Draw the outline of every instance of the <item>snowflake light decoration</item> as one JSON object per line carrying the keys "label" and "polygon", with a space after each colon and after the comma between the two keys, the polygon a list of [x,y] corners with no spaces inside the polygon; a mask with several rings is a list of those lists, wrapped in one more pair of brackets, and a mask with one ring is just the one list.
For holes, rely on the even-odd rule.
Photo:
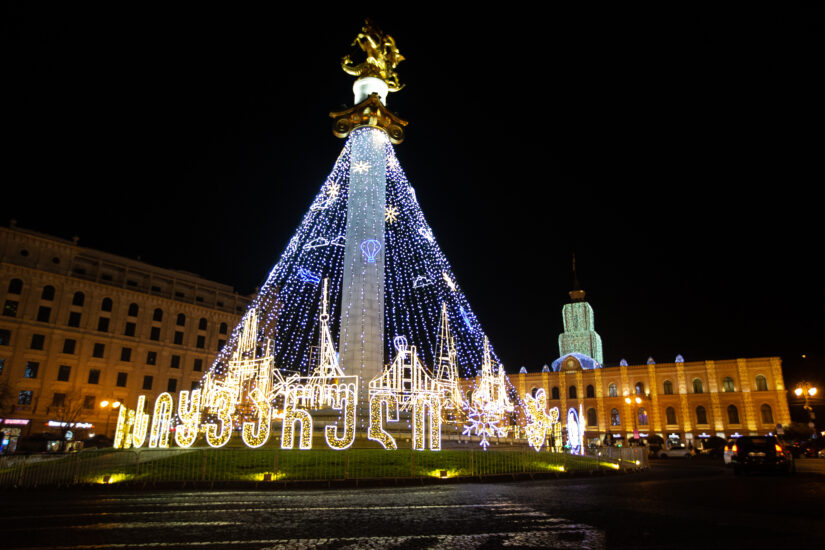
{"label": "snowflake light decoration", "polygon": [[326,189],[327,194],[330,199],[336,199],[340,191],[340,185],[336,182],[332,182],[327,185],[327,191]]}
{"label": "snowflake light decoration", "polygon": [[352,171],[359,174],[366,173],[370,170],[370,164],[365,161],[357,161],[352,164]]}
{"label": "snowflake light decoration", "polygon": [[463,435],[470,435],[474,434],[481,437],[480,445],[486,450],[489,445],[488,437],[506,437],[509,428],[497,425],[502,419],[499,411],[493,407],[481,406],[469,406],[467,409],[467,417],[469,424],[465,425]]}
{"label": "snowflake light decoration", "polygon": [[397,206],[386,206],[385,213],[385,221],[391,224],[397,221],[399,213]]}

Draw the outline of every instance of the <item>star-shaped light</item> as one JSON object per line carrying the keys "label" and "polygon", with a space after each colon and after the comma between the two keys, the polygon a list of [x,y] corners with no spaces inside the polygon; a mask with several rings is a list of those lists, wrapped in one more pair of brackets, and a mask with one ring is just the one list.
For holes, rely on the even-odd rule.
{"label": "star-shaped light", "polygon": [[360,174],[368,172],[370,168],[370,164],[365,161],[358,161],[352,164],[352,171]]}
{"label": "star-shaped light", "polygon": [[391,224],[397,221],[399,212],[397,207],[391,205],[385,208],[385,221]]}

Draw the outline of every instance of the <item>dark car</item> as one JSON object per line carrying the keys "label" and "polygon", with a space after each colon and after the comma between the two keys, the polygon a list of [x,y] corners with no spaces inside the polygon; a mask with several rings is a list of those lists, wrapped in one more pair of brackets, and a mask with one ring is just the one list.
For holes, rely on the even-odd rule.
{"label": "dark car", "polygon": [[743,436],[734,440],[730,450],[731,463],[737,475],[754,471],[777,471],[785,473],[791,473],[795,471],[794,459],[789,449],[774,436]]}

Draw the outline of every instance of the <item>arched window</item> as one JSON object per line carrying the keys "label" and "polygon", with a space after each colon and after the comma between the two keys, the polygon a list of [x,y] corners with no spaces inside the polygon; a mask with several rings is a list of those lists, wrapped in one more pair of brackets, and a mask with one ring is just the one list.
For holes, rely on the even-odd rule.
{"label": "arched window", "polygon": [[771,407],[767,404],[763,404],[761,407],[761,412],[762,420],[763,424],[772,424],[774,421]]}
{"label": "arched window", "polygon": [[472,403],[473,394],[473,390],[471,389],[472,390],[468,390],[466,394],[466,398],[468,403]]}
{"label": "arched window", "polygon": [[644,395],[644,383],[640,381],[635,384],[635,393],[640,396]]}
{"label": "arched window", "polygon": [[731,424],[739,424],[740,422],[739,417],[738,410],[736,406],[731,404],[727,407],[728,421]]}
{"label": "arched window", "polygon": [[665,380],[663,386],[663,393],[666,395],[672,395],[673,393],[673,385],[672,381],[668,380]]}
{"label": "arched window", "polygon": [[723,391],[726,392],[733,392],[735,391],[735,387],[733,379],[730,377],[725,377],[723,381]]}
{"label": "arched window", "polygon": [[227,334],[227,325],[225,322],[220,324],[219,329],[220,334]]}
{"label": "arched window", "polygon": [[593,398],[595,397],[595,393],[594,386],[592,385],[587,385],[586,390],[586,397],[589,398]]}
{"label": "arched window", "polygon": [[139,308],[138,304],[134,303],[129,304],[128,312],[128,316],[132,317],[136,317],[138,316]]}
{"label": "arched window", "polygon": [[701,379],[697,378],[693,380],[693,389],[694,393],[699,394],[703,393],[703,384]]}
{"label": "arched window", "polygon": [[597,426],[597,413],[595,408],[589,408],[586,413],[586,420],[588,426]]}
{"label": "arched window", "polygon": [[620,426],[620,418],[618,409],[614,408],[611,411],[611,425],[614,426]]}
{"label": "arched window", "polygon": [[113,308],[113,303],[112,299],[107,297],[102,300],[101,307],[101,311],[107,312],[111,312]]}
{"label": "arched window", "polygon": [[186,321],[186,317],[184,313],[180,313],[177,315],[176,324],[178,326],[185,326]]}
{"label": "arched window", "polygon": [[83,292],[76,292],[73,297],[72,305],[75,306],[83,306],[85,301],[85,296]]}
{"label": "arched window", "polygon": [[41,300],[53,301],[55,294],[55,289],[52,285],[44,286],[41,295]]}
{"label": "arched window", "polygon": [[539,389],[540,388],[535,387],[533,387],[530,392],[531,395],[534,399]]}
{"label": "arched window", "polygon": [[577,389],[575,385],[571,385],[568,391],[568,395],[569,399],[577,399]]}
{"label": "arched window", "polygon": [[207,319],[205,318],[200,318],[198,326],[198,330],[207,330]]}
{"label": "arched window", "polygon": [[708,424],[707,420],[706,409],[702,406],[698,406],[696,409],[697,424],[704,425]]}
{"label": "arched window", "polygon": [[158,308],[156,308],[153,313],[153,321],[157,321],[158,322],[162,321],[163,317],[163,313],[162,309]]}
{"label": "arched window", "polygon": [[643,426],[647,426],[648,424],[648,416],[645,409],[643,408],[639,408],[638,411],[638,425]]}
{"label": "arched window", "polygon": [[676,415],[675,410],[673,407],[667,407],[666,412],[666,424],[669,425],[676,425],[677,423]]}
{"label": "arched window", "polygon": [[615,383],[611,383],[608,388],[608,391],[609,397],[617,397],[618,395],[617,387]]}
{"label": "arched window", "polygon": [[756,390],[759,391],[768,391],[768,387],[766,378],[762,375],[758,375],[756,378]]}
{"label": "arched window", "polygon": [[19,279],[15,278],[9,282],[8,291],[9,294],[16,294],[18,295],[22,293],[23,281]]}
{"label": "arched window", "polygon": [[557,400],[560,398],[560,394],[558,386],[554,386],[551,391],[551,398],[555,400]]}

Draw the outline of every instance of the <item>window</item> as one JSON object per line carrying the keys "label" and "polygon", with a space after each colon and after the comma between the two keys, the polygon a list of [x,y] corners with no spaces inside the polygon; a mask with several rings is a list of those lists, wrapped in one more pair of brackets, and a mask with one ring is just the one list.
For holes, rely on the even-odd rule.
{"label": "window", "polygon": [[638,418],[638,425],[641,426],[647,426],[648,424],[648,416],[645,409],[644,408],[640,408],[639,407],[637,416]]}
{"label": "window", "polygon": [[175,331],[174,336],[174,340],[173,340],[175,345],[182,345],[183,343],[183,336],[184,336],[183,332],[177,331]]}
{"label": "window", "polygon": [[124,335],[132,337],[134,337],[136,332],[136,324],[133,322],[126,322],[125,324]]}
{"label": "window", "polygon": [[4,369],[5,365],[5,358],[0,358],[0,375],[1,375]]}
{"label": "window", "polygon": [[111,312],[113,308],[113,303],[112,299],[107,297],[102,300],[101,307],[101,311],[107,312]]}
{"label": "window", "polygon": [[91,384],[98,384],[99,382],[100,376],[100,372],[102,372],[98,369],[90,369],[88,379],[88,383]]}
{"label": "window", "polygon": [[150,390],[152,389],[153,381],[153,376],[149,375],[145,375],[143,379],[142,389],[145,390]]}
{"label": "window", "polygon": [[728,421],[731,424],[738,424],[740,423],[738,411],[737,407],[734,405],[730,405],[727,407]]}
{"label": "window", "polygon": [[177,355],[172,355],[171,358],[170,363],[170,367],[173,368],[180,368],[181,356]]}
{"label": "window", "polygon": [[18,401],[18,405],[31,405],[32,400],[33,396],[33,390],[24,390],[19,392]]}
{"label": "window", "polygon": [[59,381],[69,382],[70,378],[71,370],[71,366],[67,365],[60,365],[58,370],[57,379]]}
{"label": "window", "polygon": [[22,280],[18,279],[12,279],[9,284],[8,289],[8,294],[14,294],[18,295],[22,293],[23,284]]}
{"label": "window", "polygon": [[595,393],[594,386],[589,384],[586,388],[586,397],[589,398],[593,398],[595,397]]}
{"label": "window", "polygon": [[16,317],[18,306],[18,302],[11,300],[6,300],[3,311],[3,316]]}
{"label": "window", "polygon": [[617,397],[618,395],[617,386],[615,383],[611,383],[608,388],[608,391],[609,397]]}
{"label": "window", "polygon": [[194,391],[199,388],[200,384],[200,381],[194,380],[196,381],[192,381],[190,385],[190,392]]}
{"label": "window", "polygon": [[85,296],[83,292],[76,292],[73,296],[72,305],[75,306],[83,306],[85,301]]}
{"label": "window", "polygon": [[620,426],[620,417],[619,412],[617,409],[613,408],[611,411],[611,425],[614,426]]}
{"label": "window", "polygon": [[159,308],[158,308],[154,310],[153,315],[153,321],[161,322],[163,318],[163,311]]}
{"label": "window", "polygon": [[92,356],[96,358],[102,358],[104,357],[105,345],[102,343],[95,343],[93,349],[93,351]]}
{"label": "window", "polygon": [[39,323],[40,322],[48,323],[50,319],[51,307],[43,306],[39,306],[36,319]]}
{"label": "window", "polygon": [[202,371],[203,361],[202,359],[194,359],[193,371],[198,372]]}
{"label": "window", "polygon": [[124,372],[118,372],[117,375],[116,386],[121,387],[126,387],[127,383],[128,373]]}
{"label": "window", "polygon": [[774,421],[771,408],[768,404],[764,404],[760,407],[762,419],[763,424],[772,424]]}
{"label": "window", "polygon": [[183,313],[179,313],[177,316],[176,323],[177,326],[185,326],[186,321],[186,317]]}
{"label": "window", "polygon": [[32,337],[30,348],[34,350],[42,350],[44,346],[45,340],[45,335],[39,334],[33,334]]}
{"label": "window", "polygon": [[53,393],[52,407],[61,408],[65,406],[65,402],[66,394],[64,393]]}
{"label": "window", "polygon": [[202,330],[203,331],[207,330],[207,322],[206,318],[201,318],[199,321],[198,326],[198,330]]}
{"label": "window", "polygon": [[123,347],[121,351],[121,356],[120,360],[123,362],[130,362],[131,360],[131,352],[132,352],[131,348],[127,347]]}
{"label": "window", "polygon": [[73,327],[80,327],[81,317],[81,312],[70,312],[68,322],[68,326]]}
{"label": "window", "polygon": [[673,407],[667,407],[666,412],[666,424],[669,425],[676,425],[677,423],[676,415],[675,410]]}
{"label": "window", "polygon": [[74,354],[76,347],[76,340],[72,339],[65,339],[63,346],[62,353],[67,354]]}
{"label": "window", "polygon": [[568,393],[569,399],[577,399],[577,389],[575,385],[571,385],[568,390]]}
{"label": "window", "polygon": [[157,359],[157,352],[153,351],[148,351],[147,353],[146,364],[149,365],[156,365]]}
{"label": "window", "polygon": [[109,324],[109,318],[105,317],[100,317],[99,320],[97,330],[101,332],[108,332]]}
{"label": "window", "polygon": [[693,392],[697,394],[699,394],[703,393],[703,384],[701,379],[697,378],[693,380]]}
{"label": "window", "polygon": [[196,347],[200,349],[204,349],[205,347],[205,336],[201,335],[198,335],[196,341]]}
{"label": "window", "polygon": [[127,315],[131,317],[136,317],[138,316],[139,308],[138,304],[132,302],[129,306]]}
{"label": "window", "polygon": [[42,289],[41,298],[43,300],[50,301],[54,300],[55,293],[55,289],[52,285],[47,285]]}
{"label": "window", "polygon": [[723,381],[723,391],[726,392],[734,392],[735,390],[734,382],[732,378],[730,377],[725,377]]}
{"label": "window", "polygon": [[83,408],[86,409],[93,409],[95,408],[96,400],[95,396],[86,396],[84,397]]}
{"label": "window", "polygon": [[219,327],[219,333],[222,334],[227,334],[227,324],[225,323],[221,323]]}
{"label": "window", "polygon": [[169,393],[173,393],[177,391],[176,389],[177,387],[177,379],[173,378],[169,378],[167,386],[167,390]]}
{"label": "window", "polygon": [[158,341],[160,338],[160,327],[151,327],[150,336],[150,340],[153,340]]}
{"label": "window", "polygon": [[635,391],[636,395],[641,396],[645,395],[644,387],[644,383],[640,381],[635,384]]}
{"label": "window", "polygon": [[556,400],[560,399],[560,394],[558,386],[554,386],[551,390],[551,398]]}
{"label": "window", "polygon": [[4,329],[0,329],[0,345],[8,346],[10,344],[11,336],[11,331]]}
{"label": "window", "polygon": [[766,378],[762,375],[758,375],[756,378],[756,390],[759,391],[768,391],[768,387]]}
{"label": "window", "polygon": [[37,378],[39,367],[39,363],[37,362],[27,361],[24,371],[24,378],[30,378],[32,379]]}
{"label": "window", "polygon": [[222,340],[218,340],[217,350],[220,351],[222,350],[226,342],[225,340],[221,339]]}
{"label": "window", "polygon": [[597,426],[597,413],[595,408],[591,408],[587,410],[586,414],[587,426]]}
{"label": "window", "polygon": [[702,406],[698,406],[696,409],[697,424],[704,425],[708,424],[707,420],[706,409]]}

